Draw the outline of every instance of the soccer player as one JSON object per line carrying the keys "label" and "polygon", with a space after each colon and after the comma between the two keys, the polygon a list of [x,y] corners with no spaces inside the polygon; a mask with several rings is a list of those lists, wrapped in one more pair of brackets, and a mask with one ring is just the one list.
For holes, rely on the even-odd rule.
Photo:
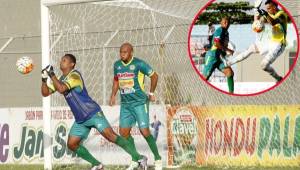
{"label": "soccer player", "polygon": [[262,9],[256,9],[256,14],[254,17],[255,20],[261,20],[268,23],[272,26],[272,36],[268,44],[262,44],[262,42],[258,41],[252,44],[248,49],[232,59],[228,60],[226,63],[226,65],[230,66],[244,60],[254,53],[258,53],[264,57],[261,63],[261,68],[268,73],[278,82],[282,80],[281,76],[277,74],[273,67],[270,65],[282,54],[285,49],[286,45],[286,40],[287,28],[288,16],[283,10],[279,10],[278,6],[275,2],[271,0],[267,0],[265,3],[266,7],[266,11]]}
{"label": "soccer player", "polygon": [[[60,64],[60,68],[62,72],[62,76],[59,78],[57,78],[51,65],[48,66],[42,70],[42,79],[41,92],[44,97],[48,96],[52,94],[57,91],[63,95],[71,110],[75,118],[75,121],[72,126],[69,133],[67,145],[69,149],[75,152],[78,156],[92,164],[92,170],[100,170],[104,169],[104,165],[91,155],[87,149],[83,146],[81,142],[88,137],[91,128],[95,128],[108,140],[116,144],[122,148],[131,155],[133,159],[137,162],[141,157],[136,151],[132,145],[125,139],[115,134],[103,113],[101,107],[89,96],[82,77],[79,71],[74,69],[76,63],[76,59],[74,55],[70,54],[65,54],[61,59]],[[48,86],[47,81],[48,76],[52,79],[52,84]]]}
{"label": "soccer player", "polygon": [[221,56],[226,56],[226,53],[234,54],[234,51],[228,48],[229,36],[228,29],[230,26],[230,20],[228,17],[224,17],[221,21],[221,27],[217,28],[213,35],[212,41],[212,46],[210,50],[206,52],[204,70],[203,68],[202,74],[206,80],[210,80],[209,79],[211,75],[217,67],[221,72],[223,72],[227,78],[228,88],[229,86],[229,93],[233,93],[234,91],[234,82],[233,78],[234,74],[232,69],[230,68],[232,67],[226,67],[221,59]]}
{"label": "soccer player", "polygon": [[[110,101],[111,106],[115,104],[116,100],[116,94],[119,89],[120,91],[121,100],[120,117],[120,135],[124,137],[130,141],[134,146],[134,140],[130,133],[132,127],[137,123],[141,133],[147,142],[151,150],[154,155],[155,161],[155,170],[162,170],[162,163],[155,140],[151,134],[149,128],[149,101],[155,101],[154,91],[155,91],[157,85],[158,77],[157,73],[144,61],[133,56],[133,46],[129,43],[123,43],[120,48],[120,59],[115,62],[113,67],[114,69],[114,76],[111,96]],[[150,92],[147,95],[144,90],[144,77],[145,75],[151,78]],[[138,165],[134,162],[132,162],[132,169],[136,168]]]}

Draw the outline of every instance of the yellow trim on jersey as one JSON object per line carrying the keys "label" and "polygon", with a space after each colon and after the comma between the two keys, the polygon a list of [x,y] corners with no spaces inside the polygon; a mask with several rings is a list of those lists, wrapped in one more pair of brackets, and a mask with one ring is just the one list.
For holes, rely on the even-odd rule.
{"label": "yellow trim on jersey", "polygon": [[79,86],[81,89],[82,91],[83,87],[83,83],[80,76],[77,72],[75,72],[71,71],[73,72],[69,73],[63,81],[63,83],[67,86],[69,90],[71,89]]}
{"label": "yellow trim on jersey", "polygon": [[134,57],[131,58],[131,59],[127,64],[125,63],[121,60],[121,63],[125,66],[127,66],[133,61]]}
{"label": "yellow trim on jersey", "polygon": [[218,48],[214,45],[213,45],[210,50],[217,50]]}
{"label": "yellow trim on jersey", "polygon": [[274,19],[275,19],[279,18],[282,14],[285,15],[287,14],[282,10],[280,10],[274,15],[273,15],[269,13],[270,17]]}
{"label": "yellow trim on jersey", "polygon": [[[78,86],[81,88],[82,91],[83,87],[83,83],[80,76],[77,72],[74,72],[73,70],[62,80],[62,84],[63,83],[67,86],[69,90]],[[56,92],[56,90],[52,82],[51,84],[47,84],[48,87],[51,92],[52,93]],[[59,79],[59,81],[61,77],[60,75]]]}
{"label": "yellow trim on jersey", "polygon": [[71,85],[67,82],[63,82],[67,87],[70,91],[71,88]]}
{"label": "yellow trim on jersey", "polygon": [[282,21],[284,22],[282,23],[277,23],[277,24],[272,26],[272,35],[271,39],[274,43],[275,42],[286,44],[286,41],[287,18],[288,17],[286,13],[282,10],[278,11],[275,15],[269,14],[271,18],[275,20],[278,19],[279,19],[283,14],[286,19]]}
{"label": "yellow trim on jersey", "polygon": [[142,91],[145,91],[144,83],[144,79],[145,75],[141,72],[139,70],[138,75],[138,82]]}

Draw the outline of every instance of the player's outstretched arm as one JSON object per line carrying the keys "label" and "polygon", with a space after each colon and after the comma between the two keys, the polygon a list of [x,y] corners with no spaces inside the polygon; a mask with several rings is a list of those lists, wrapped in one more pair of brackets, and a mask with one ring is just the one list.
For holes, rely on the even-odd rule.
{"label": "player's outstretched arm", "polygon": [[150,87],[149,100],[153,102],[154,101],[155,101],[154,91],[155,91],[157,85],[158,79],[158,75],[155,71],[150,77],[151,82]]}
{"label": "player's outstretched arm", "polygon": [[113,80],[112,90],[110,99],[109,104],[111,106],[115,105],[116,101],[116,94],[119,88],[119,85],[118,80],[119,79],[115,78]]}

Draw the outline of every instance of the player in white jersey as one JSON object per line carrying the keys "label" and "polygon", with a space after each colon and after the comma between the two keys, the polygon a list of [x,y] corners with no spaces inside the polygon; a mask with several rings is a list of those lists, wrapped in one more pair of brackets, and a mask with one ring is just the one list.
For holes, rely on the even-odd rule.
{"label": "player in white jersey", "polygon": [[272,36],[268,43],[266,44],[260,41],[259,40],[252,44],[250,46],[247,50],[232,58],[233,59],[223,60],[226,66],[230,66],[246,59],[252,54],[257,53],[264,57],[261,63],[261,68],[268,73],[278,82],[282,80],[282,77],[277,74],[277,73],[271,65],[284,51],[286,46],[286,42],[287,26],[288,15],[284,11],[279,9],[277,4],[271,0],[267,0],[265,3],[267,11],[259,8],[255,9],[255,13],[254,20],[260,20],[266,23],[269,23],[272,27]]}

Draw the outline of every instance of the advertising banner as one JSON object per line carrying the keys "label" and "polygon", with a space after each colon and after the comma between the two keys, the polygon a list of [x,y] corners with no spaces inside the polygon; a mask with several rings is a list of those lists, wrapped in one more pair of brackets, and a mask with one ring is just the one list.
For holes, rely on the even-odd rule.
{"label": "advertising banner", "polygon": [[[43,135],[43,115],[42,108],[5,108],[0,110],[1,117],[0,124],[0,159],[1,163],[39,164],[43,164],[44,160]],[[76,157],[76,154],[68,149],[67,146],[68,133],[74,121],[73,115],[68,107],[61,107],[57,108],[53,108],[51,113],[52,117],[51,123],[52,133],[52,142],[53,162],[66,164],[71,163],[88,163],[85,161]],[[130,156],[118,146],[109,142],[95,129],[91,129],[89,136],[83,143],[95,157],[105,164],[114,164],[119,165],[124,164],[128,164],[131,160]],[[150,128],[151,132],[156,139],[160,151],[162,156],[166,155],[166,149],[163,153],[163,144],[166,140],[166,125],[163,123],[166,122],[165,107],[156,105],[152,105],[150,108]],[[131,133],[134,139],[138,151],[149,158],[149,163],[153,163],[153,156],[145,140],[140,133],[136,125],[132,129]],[[110,107],[104,106],[102,108],[107,119],[116,133],[119,133],[119,106]]]}
{"label": "advertising banner", "polygon": [[235,166],[300,166],[300,105],[254,106],[245,106],[214,106],[208,107],[202,106],[172,107],[168,108],[168,115],[167,119],[168,125],[168,165],[174,165],[195,160],[197,164],[208,166],[212,165],[217,166],[222,166],[226,165]]}

